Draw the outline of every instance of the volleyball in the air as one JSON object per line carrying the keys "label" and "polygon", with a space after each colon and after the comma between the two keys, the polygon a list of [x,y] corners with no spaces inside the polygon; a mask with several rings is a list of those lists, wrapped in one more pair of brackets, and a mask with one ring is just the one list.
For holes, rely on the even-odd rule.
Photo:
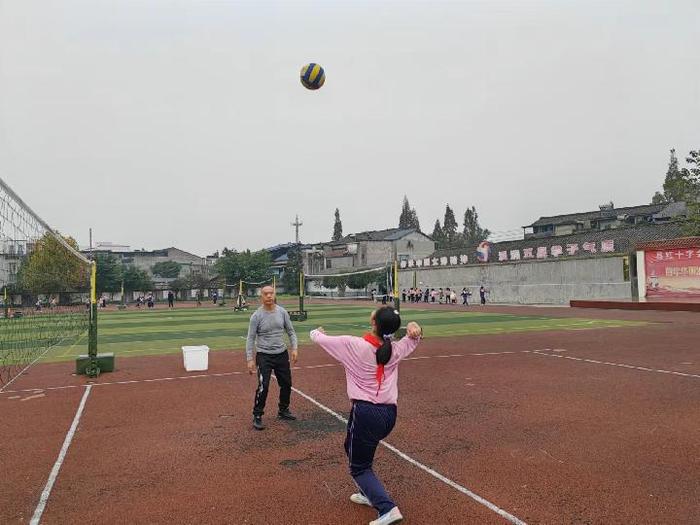
{"label": "volleyball in the air", "polygon": [[319,64],[311,63],[302,67],[300,74],[300,79],[303,86],[310,90],[316,90],[323,86],[325,79],[325,73],[323,68]]}

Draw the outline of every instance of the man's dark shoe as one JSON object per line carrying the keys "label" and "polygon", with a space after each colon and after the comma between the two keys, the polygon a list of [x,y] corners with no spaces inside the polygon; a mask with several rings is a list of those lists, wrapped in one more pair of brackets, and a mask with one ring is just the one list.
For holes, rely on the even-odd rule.
{"label": "man's dark shoe", "polygon": [[278,418],[284,420],[293,421],[297,419],[291,412],[288,408],[287,409],[281,410],[278,413]]}
{"label": "man's dark shoe", "polygon": [[262,421],[262,417],[260,416],[254,416],[253,419],[253,425],[254,429],[259,430],[263,430],[266,428],[265,427]]}

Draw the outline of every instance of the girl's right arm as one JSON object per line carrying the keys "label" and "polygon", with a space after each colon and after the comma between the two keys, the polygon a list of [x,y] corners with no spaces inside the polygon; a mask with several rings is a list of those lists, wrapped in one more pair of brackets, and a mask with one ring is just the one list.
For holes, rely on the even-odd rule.
{"label": "girl's right arm", "polygon": [[320,327],[319,328],[311,331],[310,336],[311,340],[318,345],[334,358],[342,363],[348,362],[348,352],[351,347],[351,336],[332,336],[326,335],[324,329]]}
{"label": "girl's right arm", "polygon": [[407,326],[407,332],[405,337],[398,341],[393,343],[393,349],[392,360],[399,360],[403,359],[412,353],[418,345],[422,337],[422,329],[416,322],[409,322]]}

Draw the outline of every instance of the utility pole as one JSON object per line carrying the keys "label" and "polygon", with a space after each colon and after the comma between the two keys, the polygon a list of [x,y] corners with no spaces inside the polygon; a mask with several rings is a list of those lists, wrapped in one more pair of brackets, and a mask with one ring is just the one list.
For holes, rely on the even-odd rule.
{"label": "utility pole", "polygon": [[299,227],[303,225],[303,223],[299,221],[299,219],[298,215],[296,215],[296,219],[294,223],[290,224],[295,227],[295,240],[296,244],[300,244],[299,233]]}

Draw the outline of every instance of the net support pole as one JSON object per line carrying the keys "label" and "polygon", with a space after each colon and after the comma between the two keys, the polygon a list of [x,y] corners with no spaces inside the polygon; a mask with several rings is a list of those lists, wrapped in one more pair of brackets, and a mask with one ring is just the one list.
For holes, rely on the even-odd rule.
{"label": "net support pole", "polygon": [[396,310],[400,312],[400,299],[399,294],[398,271],[398,261],[394,259],[393,266],[393,285],[394,305]]}
{"label": "net support pole", "polygon": [[88,356],[89,362],[86,367],[85,372],[89,377],[95,377],[99,375],[100,371],[97,355],[97,305],[96,282],[96,262],[91,260],[90,295],[90,310],[88,336]]}
{"label": "net support pole", "polygon": [[304,311],[304,276],[303,272],[300,272],[299,277],[300,280],[299,285],[299,311],[302,312]]}

